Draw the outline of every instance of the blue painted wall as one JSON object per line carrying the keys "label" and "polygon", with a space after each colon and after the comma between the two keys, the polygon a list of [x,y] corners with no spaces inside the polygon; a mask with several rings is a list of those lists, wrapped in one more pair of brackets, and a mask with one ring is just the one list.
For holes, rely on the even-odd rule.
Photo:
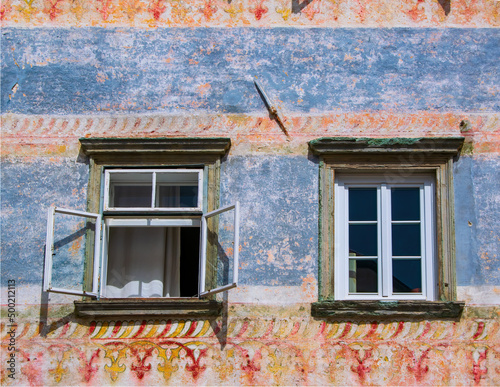
{"label": "blue painted wall", "polygon": [[[2,32],[2,112],[34,114],[72,114],[106,112],[147,112],[151,110],[178,113],[186,109],[198,112],[249,112],[262,111],[264,106],[251,81],[251,76],[259,76],[271,97],[281,100],[288,111],[305,112],[374,110],[413,111],[500,111],[500,93],[492,93],[500,83],[500,29],[293,29],[279,28],[163,29],[147,30],[114,28],[20,29],[4,28]],[[14,94],[12,89],[17,83],[18,88]]]}
{"label": "blue painted wall", "polygon": [[[19,285],[34,284],[41,286],[42,282],[47,215],[48,208],[53,205],[65,208],[86,210],[86,195],[88,179],[88,165],[67,161],[57,163],[42,159],[37,159],[27,163],[2,161],[1,170],[1,255],[2,263],[1,278],[2,284],[6,284],[8,279],[15,279]],[[77,273],[67,273],[74,278],[78,277]]]}
{"label": "blue painted wall", "polygon": [[[317,277],[318,231],[318,161],[299,156],[234,156],[222,163],[221,178],[221,206],[239,200],[241,204],[241,283],[247,285],[290,286],[302,284],[302,279],[308,276]],[[28,163],[2,162],[2,230],[2,279],[15,278],[22,284],[41,285],[47,209],[52,204],[68,208],[85,209],[88,174],[88,166],[73,161],[51,162],[38,160]],[[455,165],[455,202],[458,285],[500,285],[500,221],[498,215],[498,198],[500,191],[500,158],[484,158],[462,157]],[[65,273],[67,277],[78,278],[78,273]]]}
{"label": "blue painted wall", "polygon": [[318,236],[318,163],[299,156],[252,156],[248,157],[232,157],[222,164],[221,177],[221,206],[239,200],[241,204],[241,260],[242,264],[241,283],[247,285],[261,285],[298,286],[302,284],[302,279],[310,275],[317,278]]}
{"label": "blue painted wall", "polygon": [[454,165],[455,207],[456,248],[457,270],[457,281],[459,285],[500,285],[500,218],[499,214],[500,190],[500,157],[479,157],[475,158],[464,156]]}

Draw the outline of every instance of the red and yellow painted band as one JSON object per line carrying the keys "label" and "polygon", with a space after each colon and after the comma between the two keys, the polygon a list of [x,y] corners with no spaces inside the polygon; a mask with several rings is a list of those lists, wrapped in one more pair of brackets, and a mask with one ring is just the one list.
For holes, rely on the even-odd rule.
{"label": "red and yellow painted band", "polygon": [[[229,338],[245,340],[305,339],[328,340],[404,340],[408,339],[437,341],[448,340],[500,340],[500,320],[480,319],[464,320],[460,322],[448,321],[366,322],[321,322],[304,319],[261,319],[235,318],[230,320],[226,333]],[[19,322],[16,331],[16,340],[31,340],[41,336],[50,339],[78,339],[103,340],[126,339],[186,339],[214,337],[214,330],[209,320],[145,320],[131,321],[97,321],[87,325],[70,322],[46,325],[39,323]],[[3,342],[10,340],[9,325],[2,323],[0,336]],[[218,321],[219,327],[222,321]]]}
{"label": "red and yellow painted band", "polygon": [[0,7],[0,19],[3,26],[28,27],[124,27],[145,28],[168,27],[306,27],[452,27],[468,28],[500,27],[500,3],[494,0],[455,0],[451,3],[432,0],[373,0],[359,1],[337,0],[333,1],[313,0],[298,9],[292,9],[292,2],[285,0],[242,0],[236,3],[219,0],[181,0],[177,1],[155,0],[3,0]]}

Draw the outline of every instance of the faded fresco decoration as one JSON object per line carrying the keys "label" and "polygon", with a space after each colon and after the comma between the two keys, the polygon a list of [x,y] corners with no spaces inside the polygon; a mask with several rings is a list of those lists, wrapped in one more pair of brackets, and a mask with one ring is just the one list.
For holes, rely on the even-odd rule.
{"label": "faded fresco decoration", "polygon": [[[22,324],[18,338],[19,350],[20,384],[47,385],[92,384],[150,384],[296,385],[322,385],[327,384],[346,385],[382,384],[397,385],[492,385],[498,380],[500,358],[498,308],[481,317],[469,315],[460,322],[414,321],[401,322],[327,321],[316,321],[305,318],[268,317],[264,319],[248,316],[244,318],[232,317],[228,321],[178,320],[64,321],[48,325]],[[4,338],[7,331],[4,325],[1,332]],[[4,373],[2,383],[8,383]]]}
{"label": "faded fresco decoration", "polygon": [[[1,352],[0,380],[2,385],[470,385],[500,385],[500,39],[500,1],[492,0],[81,0],[3,0],[0,6],[1,44],[1,320],[0,324]],[[42,292],[47,209],[52,206],[88,210],[91,162],[81,151],[80,138],[164,138],[229,137],[231,146],[220,162],[220,205],[241,202],[239,285],[220,296],[222,313],[211,318],[137,315],[78,317],[73,302],[81,297]],[[321,159],[312,153],[307,143],[322,137],[399,138],[464,137],[464,144],[452,165],[454,201],[450,203],[455,233],[454,255],[457,300],[466,303],[462,314],[456,318],[375,316],[360,312],[352,318],[314,317],[310,306],[319,300],[323,265],[321,261]],[[83,281],[85,239],[77,230],[72,230],[82,238],[71,243],[63,274],[54,275],[59,282]]]}
{"label": "faded fresco decoration", "polygon": [[2,3],[0,14],[2,22],[8,25],[41,26],[87,26],[168,27],[265,26],[307,26],[330,27],[344,26],[355,27],[439,27],[498,27],[500,23],[500,6],[496,0],[453,1],[447,0],[358,0],[354,1],[340,0],[294,0],[290,1],[278,0],[245,0],[236,2],[219,0],[177,0],[173,1],[159,0],[94,0],[90,1],[76,0],[6,0]]}

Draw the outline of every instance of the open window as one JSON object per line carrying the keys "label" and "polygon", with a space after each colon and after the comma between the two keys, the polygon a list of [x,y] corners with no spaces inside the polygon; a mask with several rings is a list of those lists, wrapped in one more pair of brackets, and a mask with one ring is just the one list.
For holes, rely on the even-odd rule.
{"label": "open window", "polygon": [[[147,170],[121,169],[105,171],[103,231],[100,236],[101,215],[62,209],[53,209],[49,212],[47,239],[48,250],[46,264],[47,284],[44,290],[64,293],[109,298],[171,298],[204,296],[226,290],[236,286],[238,273],[239,203],[203,214],[201,210],[202,170]],[[92,261],[94,265],[91,291],[79,291],[52,287],[52,259],[55,243],[54,239],[55,213],[79,216],[95,219],[95,241]],[[224,253],[224,259],[232,261],[233,282],[224,284],[208,289],[206,277],[207,251],[213,245],[219,246],[220,227],[234,229],[233,245],[230,249],[232,257]],[[222,225],[219,220],[209,221],[229,211],[235,212],[231,223]],[[217,270],[223,249],[217,247],[217,260],[210,263]],[[209,233],[212,241],[208,244]],[[155,216],[151,216],[151,211],[155,211]],[[174,209],[177,214],[170,214]]]}
{"label": "open window", "polygon": [[[49,215],[47,236],[46,277],[45,290],[97,298],[100,305],[92,304],[92,310],[99,309],[108,301],[115,307],[121,299],[134,300],[187,300],[205,297],[210,299],[212,294],[236,287],[238,274],[238,250],[239,204],[218,208],[220,180],[220,157],[226,153],[230,143],[228,139],[81,139],[83,153],[90,158],[90,167],[88,212],[54,209],[50,213],[78,215],[92,221],[95,232],[91,244],[87,235],[84,254],[85,260],[78,291],[72,286],[54,286],[52,280],[64,277],[65,260],[55,262],[51,251],[59,244],[53,230],[59,228],[61,220]],[[228,240],[228,229],[232,234]],[[128,305],[129,301],[120,304]]]}
{"label": "open window", "polygon": [[[99,261],[93,257],[100,257],[101,215],[82,211],[50,207],[48,212],[45,257],[43,287],[43,291],[76,295],[98,297],[98,283]],[[90,262],[93,266],[93,272],[95,276],[92,281],[93,285],[90,290],[85,290],[83,278],[86,257],[84,253],[86,241],[93,250]]]}
{"label": "open window", "polygon": [[[203,215],[202,218],[202,243],[200,265],[200,283],[199,292],[200,296],[206,296],[228,290],[237,286],[238,278],[239,254],[239,223],[240,219],[239,210],[239,201],[233,205],[227,206]],[[207,289],[206,277],[207,259],[207,253],[209,234],[213,244],[217,249],[217,267],[210,268],[215,272],[221,273],[221,280],[211,289]],[[232,244],[229,248],[224,248],[222,240],[231,228],[233,233]],[[232,218],[214,219],[222,215],[228,214],[231,212],[235,213]],[[226,243],[231,244],[231,239],[226,237]],[[232,276],[230,274],[231,270]]]}

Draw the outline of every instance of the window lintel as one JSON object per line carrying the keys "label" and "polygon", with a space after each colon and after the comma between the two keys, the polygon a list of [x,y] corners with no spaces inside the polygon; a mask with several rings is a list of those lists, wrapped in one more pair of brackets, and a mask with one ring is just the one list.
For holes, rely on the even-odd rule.
{"label": "window lintel", "polygon": [[328,155],[363,154],[372,154],[376,153],[387,154],[403,154],[424,153],[452,157],[457,155],[460,151],[464,141],[464,137],[434,137],[412,138],[366,138],[344,137],[324,137],[318,139],[310,140],[309,146],[313,154],[320,156]]}
{"label": "window lintel", "polygon": [[218,159],[226,154],[230,148],[231,142],[230,138],[218,137],[211,138],[207,137],[187,138],[80,138],[81,150],[84,155],[92,158],[97,161],[99,160],[104,161],[108,159],[117,160],[125,157],[129,161],[136,159],[141,160],[144,158],[161,158],[167,156],[191,156],[214,157]]}

